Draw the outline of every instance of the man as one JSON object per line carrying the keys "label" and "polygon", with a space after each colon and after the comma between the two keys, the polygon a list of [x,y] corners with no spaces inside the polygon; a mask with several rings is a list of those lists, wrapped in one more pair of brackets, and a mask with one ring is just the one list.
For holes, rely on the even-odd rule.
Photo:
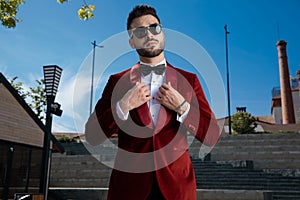
{"label": "man", "polygon": [[196,200],[196,184],[194,172],[188,152],[187,134],[192,134],[203,143],[212,146],[216,144],[219,138],[219,127],[206,99],[199,81],[196,75],[174,67],[164,59],[164,33],[155,9],[147,5],[135,6],[129,15],[127,25],[130,46],[137,51],[140,61],[130,69],[111,76],[104,90],[101,98],[96,105],[95,111],[90,117],[86,125],[86,140],[93,145],[97,145],[114,134],[118,134],[118,151],[114,168],[111,175],[108,194],[108,200],[118,200],[122,199],[135,200],[159,200],[163,199],[172,200]]}

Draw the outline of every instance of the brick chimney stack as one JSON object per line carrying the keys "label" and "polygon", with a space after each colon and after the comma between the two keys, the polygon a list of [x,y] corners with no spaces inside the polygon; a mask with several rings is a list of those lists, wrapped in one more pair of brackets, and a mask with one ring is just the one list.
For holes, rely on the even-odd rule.
{"label": "brick chimney stack", "polygon": [[280,87],[281,95],[282,115],[282,123],[285,124],[291,124],[295,123],[295,116],[294,112],[292,95],[290,83],[290,76],[289,72],[287,55],[286,51],[286,47],[287,43],[283,40],[279,40],[276,45],[278,51],[279,73],[280,71]]}

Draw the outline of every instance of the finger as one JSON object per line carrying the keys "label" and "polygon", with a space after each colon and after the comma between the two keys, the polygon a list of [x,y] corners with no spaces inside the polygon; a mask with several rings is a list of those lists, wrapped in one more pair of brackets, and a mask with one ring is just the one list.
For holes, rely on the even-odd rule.
{"label": "finger", "polygon": [[146,97],[147,95],[147,97],[151,95],[151,91],[145,91],[144,93]]}
{"label": "finger", "polygon": [[163,87],[163,84],[162,86],[157,89],[163,94],[166,94],[166,88]]}
{"label": "finger", "polygon": [[149,92],[147,93],[145,93],[141,96],[143,100],[148,101],[152,99],[151,93]]}
{"label": "finger", "polygon": [[146,100],[149,101],[152,99],[152,96],[150,95],[146,97]]}
{"label": "finger", "polygon": [[158,97],[156,97],[156,101],[160,103],[162,103],[162,99],[161,99]]}
{"label": "finger", "polygon": [[166,89],[167,89],[167,90],[172,88],[171,83],[169,81],[168,83],[164,83],[162,86]]}
{"label": "finger", "polygon": [[142,92],[148,94],[152,93],[151,92],[149,88],[147,87],[143,88],[142,87]]}
{"label": "finger", "polygon": [[156,101],[160,103],[160,104],[164,104],[165,102],[164,98],[162,97],[156,97]]}
{"label": "finger", "polygon": [[143,84],[142,82],[141,84],[140,84],[136,87],[136,91],[142,95],[145,93],[148,93],[150,91],[148,87],[144,85]]}
{"label": "finger", "polygon": [[163,83],[161,87],[165,89],[168,89],[170,87],[167,83]]}
{"label": "finger", "polygon": [[140,82],[136,82],[136,83],[134,87],[134,88],[138,88],[142,87],[143,84]]}
{"label": "finger", "polygon": [[160,103],[162,103],[163,100],[161,96],[157,96],[155,99]]}
{"label": "finger", "polygon": [[146,84],[142,83],[141,83],[139,88],[144,89],[144,88],[149,89],[149,88]]}
{"label": "finger", "polygon": [[157,92],[157,98],[161,99],[163,95],[162,94],[161,92]]}
{"label": "finger", "polygon": [[137,86],[137,88],[141,88],[145,87],[145,84],[143,83],[139,83]]}

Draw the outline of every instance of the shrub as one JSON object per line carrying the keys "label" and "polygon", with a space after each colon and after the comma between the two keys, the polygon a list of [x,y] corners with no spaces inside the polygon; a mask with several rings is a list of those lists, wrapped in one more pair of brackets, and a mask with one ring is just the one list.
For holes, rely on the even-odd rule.
{"label": "shrub", "polygon": [[246,134],[255,133],[255,129],[257,126],[256,122],[255,124],[256,119],[249,113],[245,112],[238,112],[231,117],[232,124],[232,128],[235,134]]}
{"label": "shrub", "polygon": [[75,138],[66,136],[67,135],[61,135],[63,136],[56,137],[57,141],[61,142],[62,143],[70,143],[77,142]]}

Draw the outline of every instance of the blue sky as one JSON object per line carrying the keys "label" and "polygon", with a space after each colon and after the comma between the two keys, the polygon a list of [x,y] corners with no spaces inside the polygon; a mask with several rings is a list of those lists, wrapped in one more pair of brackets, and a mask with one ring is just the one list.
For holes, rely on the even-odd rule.
{"label": "blue sky", "polygon": [[[292,76],[296,77],[296,71],[300,69],[300,0],[274,0],[270,1],[264,0],[230,0],[226,1],[216,0],[158,1],[135,1],[131,0],[121,1],[85,0],[89,4],[94,4],[96,7],[94,19],[86,22],[77,18],[77,11],[82,4],[81,0],[73,0],[60,6],[55,0],[28,1],[20,7],[18,15],[23,21],[17,24],[15,29],[0,28],[0,70],[8,79],[17,76],[27,87],[34,86],[35,80],[43,77],[42,65],[55,64],[63,68],[63,74],[57,96],[57,101],[62,104],[63,114],[62,118],[54,117],[53,130],[57,132],[67,132],[83,131],[83,123],[88,116],[84,114],[79,125],[74,120],[74,97],[74,78],[80,73],[84,62],[86,70],[90,65],[92,47],[91,43],[95,40],[100,44],[125,31],[128,14],[134,6],[142,3],[154,6],[159,14],[163,27],[186,35],[202,46],[216,65],[225,87],[226,83],[225,48],[225,40],[224,25],[227,24],[230,32],[228,36],[229,48],[230,87],[231,97],[231,114],[235,113],[235,108],[239,106],[246,106],[248,112],[255,116],[271,115],[271,91],[274,86],[279,86],[279,75],[276,42],[280,39],[287,41],[287,48],[289,69]],[[112,63],[101,79],[94,95],[94,103],[101,95],[101,90],[109,74],[114,73],[129,67],[139,60],[134,51],[133,51],[121,56]],[[97,57],[96,68],[102,68],[103,56],[111,53],[108,47],[97,48]],[[169,60],[172,64],[181,66],[190,71],[189,60],[176,59],[169,53]],[[127,44],[126,38],[123,42],[122,45]],[[79,94],[88,93],[80,90]],[[88,74],[85,81],[89,81]]]}

